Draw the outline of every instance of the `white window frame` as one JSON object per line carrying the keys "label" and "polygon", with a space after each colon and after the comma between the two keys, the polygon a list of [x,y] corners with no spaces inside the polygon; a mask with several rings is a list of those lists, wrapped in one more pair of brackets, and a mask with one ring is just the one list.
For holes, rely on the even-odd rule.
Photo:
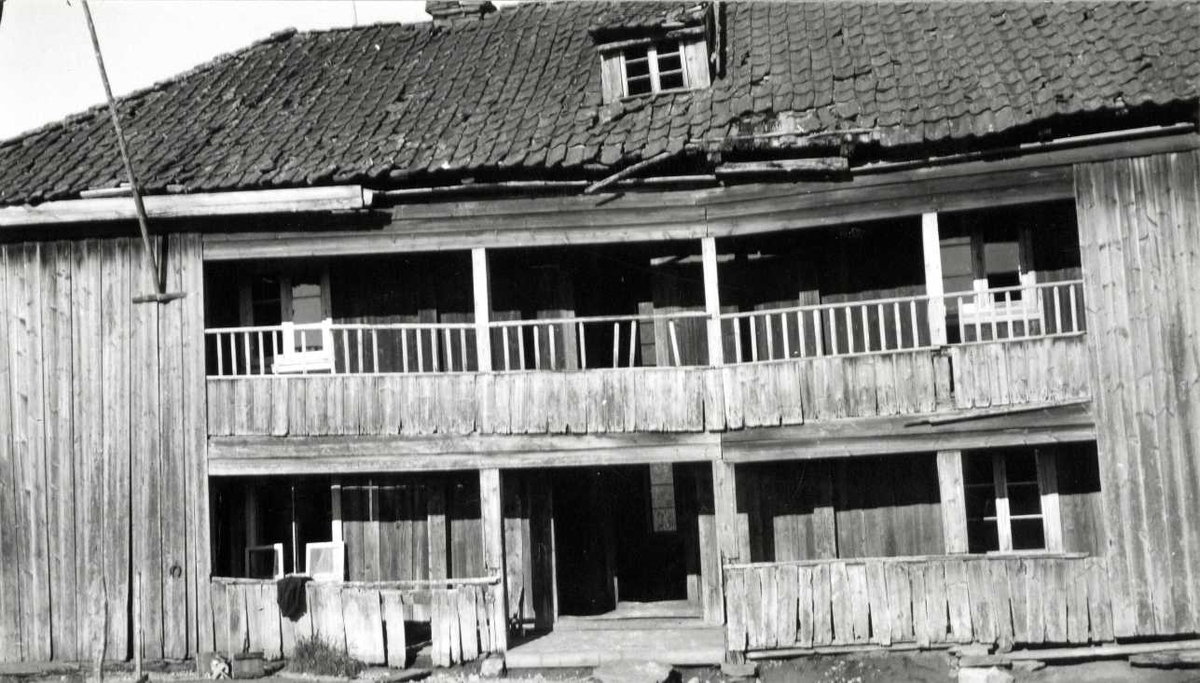
{"label": "white window frame", "polygon": [[1022,295],[1020,299],[1005,302],[1003,296],[990,294],[984,258],[985,240],[983,230],[973,230],[970,236],[972,262],[978,266],[973,282],[974,299],[964,301],[959,314],[963,326],[975,326],[977,322],[990,324],[994,321],[999,324],[1028,323],[1041,320],[1044,330],[1044,312],[1041,299],[1036,288],[1037,280],[1036,272],[1032,266],[1032,236],[1029,229],[1023,228],[1018,231],[1018,274]]}
{"label": "white window frame", "polygon": [[[334,355],[332,325],[330,276],[327,268],[320,268],[319,284],[321,291],[322,321],[298,326],[294,321],[294,313],[292,305],[292,274],[282,274],[278,276],[280,293],[279,300],[282,337],[279,350],[271,362],[271,371],[275,374],[331,373],[334,369]],[[241,326],[254,327],[252,295],[249,278],[243,278],[239,285]],[[296,335],[311,335],[320,334],[322,348],[309,351],[295,351]]]}
{"label": "white window frame", "polygon": [[662,89],[658,61],[657,42],[650,41],[646,44],[649,82],[651,87],[651,92],[633,95],[629,94],[629,78],[626,68],[629,50],[642,47],[642,45],[629,46],[620,50],[620,58],[622,97],[640,97],[665,92],[680,91],[690,89],[691,81],[688,71],[684,41],[672,41],[676,48],[675,54],[679,55],[680,67],[680,74],[683,82],[682,86],[666,89]]}
{"label": "white window frame", "polygon": [[[994,520],[984,517],[983,521],[994,521],[997,528],[998,550],[989,550],[987,554],[1002,554],[1039,552],[1054,553],[1063,553],[1061,518],[1057,483],[1056,452],[1048,449],[1034,448],[1034,453],[1041,510],[1040,515],[1025,515],[1016,518],[1021,519],[1040,518],[1042,522],[1044,545],[1043,549],[1032,549],[1014,550],[1012,538],[1012,522],[1015,516],[1010,513],[1007,471],[1005,457],[1007,450],[996,451],[990,454],[992,469],[992,484],[996,501],[996,512]],[[981,457],[981,453],[973,453],[965,457]]]}
{"label": "white window frame", "polygon": [[248,578],[264,578],[251,576],[251,560],[252,556],[263,554],[270,554],[272,558],[273,566],[271,579],[277,580],[284,577],[284,564],[283,543],[275,543],[273,544],[247,546],[244,551],[245,573]]}
{"label": "white window frame", "polygon": [[[345,542],[338,540],[323,542],[314,542],[305,544],[305,571],[315,582],[339,582],[345,580]],[[312,570],[316,554],[323,551],[332,553],[334,559],[333,563],[334,567],[331,572],[316,572]]]}

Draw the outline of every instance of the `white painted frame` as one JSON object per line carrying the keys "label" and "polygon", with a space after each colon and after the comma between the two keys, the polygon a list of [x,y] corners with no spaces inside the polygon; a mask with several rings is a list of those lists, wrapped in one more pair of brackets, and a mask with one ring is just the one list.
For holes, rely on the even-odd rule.
{"label": "white painted frame", "polygon": [[248,578],[263,578],[250,576],[251,558],[256,555],[270,553],[273,561],[273,569],[271,578],[276,580],[284,577],[284,564],[283,543],[275,543],[264,545],[255,545],[247,546],[244,551],[245,572]]}

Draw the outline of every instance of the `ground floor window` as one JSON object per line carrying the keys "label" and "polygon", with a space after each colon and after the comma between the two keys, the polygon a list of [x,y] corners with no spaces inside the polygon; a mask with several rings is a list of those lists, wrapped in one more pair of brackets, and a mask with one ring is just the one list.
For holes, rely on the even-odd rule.
{"label": "ground floor window", "polygon": [[963,466],[968,545],[970,553],[1005,552],[1029,550],[1061,551],[1057,493],[1057,471],[1055,453],[1051,450],[1020,448],[965,453]]}

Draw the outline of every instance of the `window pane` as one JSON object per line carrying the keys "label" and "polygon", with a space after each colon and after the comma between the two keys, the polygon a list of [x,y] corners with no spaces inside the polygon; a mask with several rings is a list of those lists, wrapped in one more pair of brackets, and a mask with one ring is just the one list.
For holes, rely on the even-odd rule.
{"label": "window pane", "polygon": [[680,51],[680,46],[678,42],[661,41],[654,46],[661,60],[664,55],[669,55],[673,54],[677,55]]}
{"label": "window pane", "polygon": [[964,481],[968,484],[991,484],[993,481],[993,472],[992,463],[990,455],[984,454],[971,454],[964,458]]}
{"label": "window pane", "polygon": [[1045,549],[1045,542],[1043,528],[1043,523],[1041,519],[1012,520],[1013,550],[1022,550]]}
{"label": "window pane", "polygon": [[998,536],[995,522],[977,521],[969,521],[967,525],[968,539],[968,551],[972,553],[981,553],[999,550]]}
{"label": "window pane", "polygon": [[626,60],[625,66],[627,78],[631,79],[636,77],[649,75],[649,61],[645,58],[636,60]]}
{"label": "window pane", "polygon": [[628,95],[638,95],[650,93],[652,90],[649,78],[648,76],[637,79],[630,79],[627,83],[627,91]]}
{"label": "window pane", "polygon": [[660,53],[658,57],[658,68],[660,72],[677,71],[682,69],[681,57],[678,53],[669,55],[664,55]]}
{"label": "window pane", "polygon": [[1017,485],[1010,485],[1008,489],[1010,509],[1010,515],[1036,515],[1041,514],[1040,497],[1036,484],[1021,484]]}
{"label": "window pane", "polygon": [[684,88],[684,80],[682,72],[678,72],[673,74],[664,74],[660,76],[660,89],[664,90],[669,89]]}
{"label": "window pane", "polygon": [[982,518],[988,516],[996,516],[994,489],[990,487],[972,487],[967,489],[965,498],[966,514],[968,518]]}
{"label": "window pane", "polygon": [[1037,482],[1036,457],[1032,450],[1010,452],[1006,454],[1006,469],[1007,481],[1011,484],[1015,482]]}

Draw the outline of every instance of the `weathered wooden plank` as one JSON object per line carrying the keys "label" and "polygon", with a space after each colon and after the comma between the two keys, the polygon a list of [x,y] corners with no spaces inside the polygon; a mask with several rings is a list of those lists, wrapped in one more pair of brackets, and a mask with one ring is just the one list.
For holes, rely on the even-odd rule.
{"label": "weathered wooden plank", "polygon": [[383,627],[383,619],[380,607],[380,592],[374,588],[341,588],[342,617],[344,625],[347,653],[352,657],[369,664],[381,664],[387,661],[385,650]]}
{"label": "weathered wooden plank", "polygon": [[987,565],[990,575],[991,588],[988,594],[988,598],[995,626],[998,645],[1002,652],[1011,649],[1014,643],[1015,629],[1013,622],[1008,572],[1009,564],[1004,560],[996,559],[988,561]]}
{"label": "weathered wooden plank", "polygon": [[446,516],[446,493],[444,480],[438,479],[433,479],[428,481],[427,518],[426,524],[428,548],[428,577],[432,579],[442,579],[449,577],[448,558],[448,528]]}
{"label": "weathered wooden plank", "polygon": [[1019,559],[1002,560],[1006,565],[1005,570],[1011,613],[1011,621],[1013,633],[1013,642],[1018,643],[1030,643],[1028,625],[1028,595],[1025,580],[1024,569]]}
{"label": "weathered wooden plank", "polygon": [[44,376],[44,438],[47,497],[48,555],[48,585],[51,598],[51,645],[56,658],[75,659],[78,653],[77,596],[75,553],[75,528],[72,388],[72,309],[71,298],[72,244],[67,242],[43,243],[40,262],[41,280],[42,365]]}
{"label": "weathered wooden plank", "polygon": [[797,599],[797,614],[796,645],[804,648],[811,647],[814,639],[815,617],[813,581],[813,568],[808,566],[798,566],[797,571],[796,595]]}
{"label": "weathered wooden plank", "polygon": [[797,567],[793,565],[785,565],[777,568],[776,573],[776,589],[777,593],[775,602],[776,608],[775,626],[777,630],[776,645],[780,647],[791,647],[796,643],[798,623],[797,610],[799,573]]}
{"label": "weathered wooden plank", "polygon": [[883,564],[887,595],[887,603],[891,618],[887,624],[881,624],[881,627],[887,627],[889,631],[888,640],[893,643],[904,642],[911,642],[915,639],[913,621],[913,603],[911,585],[907,569],[902,563],[888,562]]}
{"label": "weathered wooden plank", "polygon": [[836,561],[829,564],[830,589],[830,601],[832,609],[833,644],[847,644],[853,641],[853,603],[852,591],[848,576],[847,566],[845,562]]}
{"label": "weathered wooden plank", "polygon": [[983,643],[995,643],[997,638],[996,616],[993,610],[991,578],[987,560],[967,560],[965,564],[968,592],[970,599],[970,610],[971,622],[975,641]]}
{"label": "weathered wooden plank", "polygon": [[1111,587],[1108,582],[1104,559],[1095,557],[1087,559],[1087,584],[1090,637],[1093,642],[1107,642],[1113,640],[1112,618]]}
{"label": "weathered wooden plank", "polygon": [[226,586],[225,594],[226,602],[227,655],[231,657],[248,651],[250,646],[250,625],[246,609],[246,585],[230,584]]}
{"label": "weathered wooden plank", "polygon": [[742,570],[727,570],[725,581],[725,604],[727,649],[734,652],[745,651],[748,646],[747,612],[746,579],[746,572]]}
{"label": "weathered wooden plank", "polygon": [[125,620],[112,617],[128,613],[128,592],[130,556],[129,529],[130,519],[120,511],[127,510],[130,498],[130,364],[131,294],[130,290],[131,244],[127,239],[103,241],[103,290],[102,315],[103,355],[103,458],[105,465],[105,587],[108,597],[108,620],[107,657],[123,658],[128,648],[128,634]]}
{"label": "weathered wooden plank", "polygon": [[[154,304],[130,304],[132,327],[129,331],[130,375],[130,440],[132,513],[129,519],[133,558],[131,568],[133,580],[140,578],[143,657],[156,659],[163,656],[162,600],[163,568],[161,561],[162,526],[162,489],[163,475],[160,438],[161,420],[159,401],[159,368],[158,306]],[[154,275],[142,267],[143,250],[140,245],[132,247],[135,263],[130,272],[129,292],[154,291]]]}
{"label": "weathered wooden plank", "polygon": [[912,598],[912,614],[914,639],[919,648],[928,648],[932,641],[932,635],[929,628],[927,590],[925,578],[926,566],[919,564],[914,564],[904,567],[908,574]]}
{"label": "weathered wooden plank", "polygon": [[866,566],[861,563],[851,563],[846,566],[847,585],[849,594],[851,635],[854,642],[859,643],[866,643],[870,638],[870,607],[869,592]]}
{"label": "weathered wooden plank", "polygon": [[946,562],[943,567],[946,579],[946,593],[949,617],[950,632],[953,640],[960,643],[971,642],[974,637],[971,606],[972,597],[968,587],[965,562],[954,560]]}
{"label": "weathered wooden plank", "polygon": [[405,626],[405,610],[402,593],[395,590],[381,590],[379,594],[381,599],[381,613],[384,624],[387,665],[392,668],[405,668],[407,664],[407,642]]}
{"label": "weathered wooden plank", "polygon": [[307,606],[312,618],[313,636],[339,650],[345,651],[347,646],[342,603],[342,588],[337,584],[312,582],[306,585]]}
{"label": "weathered wooden plank", "polygon": [[931,642],[936,643],[946,642],[949,634],[949,613],[945,569],[945,563],[934,561],[926,564],[924,575],[925,581],[925,601],[926,633]]}
{"label": "weathered wooden plank", "polygon": [[1088,606],[1088,568],[1086,563],[1082,560],[1065,561],[1067,575],[1066,579],[1067,599],[1067,641],[1073,643],[1086,643],[1089,639]]}
{"label": "weathered wooden plank", "polygon": [[1041,576],[1043,580],[1043,617],[1047,642],[1062,643],[1068,642],[1068,598],[1070,590],[1067,582],[1068,578],[1066,562],[1061,560],[1047,560],[1042,563]]}
{"label": "weathered wooden plank", "polygon": [[457,606],[458,612],[458,621],[461,637],[462,661],[472,661],[480,656],[480,643],[478,633],[478,614],[476,602],[477,592],[471,587],[464,587],[459,589]]}
{"label": "weathered wooden plank", "polygon": [[246,604],[249,644],[250,651],[261,651],[266,659],[275,660],[282,657],[282,636],[280,611],[278,605],[275,583],[265,582],[260,584],[243,585]]}
{"label": "weathered wooden plank", "polygon": [[[0,303],[4,304],[0,314],[0,555],[9,560],[0,563],[0,661],[13,662],[22,661],[23,641],[21,634],[21,592],[19,568],[23,561],[20,551],[19,537],[23,535],[19,522],[17,494],[19,490],[15,467],[16,460],[12,438],[12,377],[9,335],[9,328],[13,310],[8,288],[10,279],[9,246],[0,244]],[[85,543],[81,551],[89,546]]]}
{"label": "weathered wooden plank", "polygon": [[[179,299],[158,307],[158,361],[160,373],[158,378],[159,428],[159,465],[162,491],[160,496],[161,536],[157,560],[161,577],[162,625],[162,651],[164,658],[183,659],[189,652],[189,642],[195,643],[195,623],[189,624],[189,602],[194,611],[194,596],[190,596],[187,571],[188,559],[188,481],[191,464],[187,461],[185,446],[185,403],[183,341],[183,319],[185,300]],[[181,265],[176,249],[170,248],[163,266],[166,291],[183,291]]]}
{"label": "weathered wooden plank", "polygon": [[1034,643],[1046,642],[1046,624],[1043,614],[1043,593],[1045,586],[1044,563],[1031,559],[1023,559],[1021,563],[1025,589],[1027,642]]}
{"label": "weathered wooden plank", "polygon": [[814,568],[813,575],[814,645],[828,645],[833,643],[834,631],[832,595],[830,565],[823,563]]}
{"label": "weathered wooden plank", "polygon": [[750,569],[743,572],[744,588],[745,620],[744,624],[747,636],[748,645],[749,649],[759,649],[764,647],[765,640],[764,631],[765,626],[763,622],[762,571],[758,569]]}
{"label": "weathered wooden plank", "polygon": [[207,442],[205,430],[207,421],[205,397],[204,298],[203,271],[200,235],[194,234],[175,235],[170,238],[180,265],[180,282],[189,295],[182,301],[181,323],[183,370],[181,385],[184,432],[183,443],[183,460],[186,465],[187,489],[187,529],[186,560],[183,570],[187,582],[189,626],[189,652],[193,644],[197,652],[211,646],[213,636],[207,585],[211,571]]}
{"label": "weathered wooden plank", "polygon": [[[501,475],[499,469],[484,469],[479,471],[480,523],[482,535],[483,567],[486,576],[504,576],[503,521],[501,490]],[[492,606],[493,610],[490,621],[495,624],[507,624],[507,608],[504,596],[504,585],[502,581],[496,586],[497,598]],[[502,628],[493,633],[493,645],[497,652],[507,651],[507,630]]]}

